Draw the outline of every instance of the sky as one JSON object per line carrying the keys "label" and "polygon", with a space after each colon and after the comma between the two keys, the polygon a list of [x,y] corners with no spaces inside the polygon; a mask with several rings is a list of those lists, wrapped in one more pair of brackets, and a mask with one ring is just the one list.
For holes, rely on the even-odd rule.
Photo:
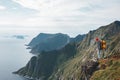
{"label": "sky", "polygon": [[106,25],[116,20],[120,20],[120,0],[0,0],[0,34],[10,34],[14,33],[23,34],[35,35],[39,33],[63,33],[67,34],[71,36],[75,36],[79,34],[83,34],[89,32],[89,30],[93,30],[96,29],[101,26]]}

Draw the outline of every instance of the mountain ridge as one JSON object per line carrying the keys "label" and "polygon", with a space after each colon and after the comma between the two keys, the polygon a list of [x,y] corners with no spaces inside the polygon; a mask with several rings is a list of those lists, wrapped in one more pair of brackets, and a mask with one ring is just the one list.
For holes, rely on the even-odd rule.
{"label": "mountain ridge", "polygon": [[[96,49],[95,38],[98,37],[103,39],[106,40],[107,44],[107,49],[105,53],[106,58],[107,57],[120,54],[118,53],[120,46],[120,21],[116,21],[108,25],[104,26],[101,27],[96,30],[91,31],[87,34],[86,35],[82,41],[75,43],[70,43],[66,45],[66,46],[59,50],[50,51],[46,52],[43,51],[36,59],[31,62],[32,60],[29,61],[27,65],[16,72],[14,73],[24,76],[29,76],[29,78],[39,79],[44,80],[58,80],[56,79],[63,80],[79,80],[81,78],[81,66],[87,62],[93,59],[93,55],[95,57],[97,57],[97,55],[95,51],[94,50]],[[91,75],[92,80],[101,80],[94,77],[94,73],[93,71],[93,76]],[[28,70],[27,67],[28,67],[35,71]],[[46,73],[46,72],[50,70],[50,73]],[[106,77],[109,77],[109,74],[107,74]],[[85,77],[86,76],[82,76],[84,79]],[[51,67],[47,66],[50,65],[51,65]],[[110,66],[114,66],[114,63],[113,65]],[[39,65],[42,64],[41,66]],[[52,56],[51,54],[52,52]],[[43,65],[45,66],[42,66]],[[35,67],[32,67],[33,66]]]}

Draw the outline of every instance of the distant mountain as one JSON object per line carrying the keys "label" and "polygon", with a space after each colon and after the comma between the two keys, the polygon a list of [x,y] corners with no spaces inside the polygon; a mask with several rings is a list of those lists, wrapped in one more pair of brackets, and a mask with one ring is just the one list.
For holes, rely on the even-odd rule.
{"label": "distant mountain", "polygon": [[71,38],[70,41],[71,42],[77,42],[75,43],[82,41],[85,36],[85,34],[81,35],[77,35],[75,38]]}
{"label": "distant mountain", "polygon": [[[89,71],[88,73],[89,79],[87,80],[118,80],[120,77],[120,73],[119,75],[120,70],[119,65],[120,67],[120,21],[116,21],[106,26],[103,26],[95,30],[89,32],[83,39],[83,40],[76,43],[72,42],[68,44],[64,47],[59,50],[47,51],[48,52],[42,51],[42,53],[37,56],[32,57],[31,59],[26,66],[15,72],[13,73],[29,78],[36,80],[36,79],[47,80],[85,80],[86,76],[81,73],[82,69],[81,68],[82,65],[88,65],[88,67],[89,67],[87,71]],[[93,61],[94,57],[97,57],[96,47],[95,40],[96,36],[105,40],[107,44],[107,48],[105,52],[106,59],[102,59],[98,61],[99,63],[90,62]]]}
{"label": "distant mountain", "polygon": [[24,39],[29,36],[26,35],[14,35],[11,37],[18,39]]}
{"label": "distant mountain", "polygon": [[70,38],[68,35],[60,33],[55,34],[51,34],[41,33],[36,37],[32,39],[32,40],[28,45],[29,47],[27,48],[31,48],[31,53],[39,53],[43,51],[48,51],[61,49],[62,48],[67,44],[71,42],[77,42],[82,40],[83,39],[85,35],[80,35],[75,38]]}
{"label": "distant mountain", "polygon": [[17,35],[12,35],[2,36],[6,38],[11,38],[20,39],[24,39],[28,37],[28,35],[27,35],[15,34]]}
{"label": "distant mountain", "polygon": [[40,43],[45,42],[43,41],[47,39],[55,36],[54,34],[41,33],[40,34],[36,36],[36,37],[32,39],[30,43],[29,42],[28,46],[33,47],[34,47]]}

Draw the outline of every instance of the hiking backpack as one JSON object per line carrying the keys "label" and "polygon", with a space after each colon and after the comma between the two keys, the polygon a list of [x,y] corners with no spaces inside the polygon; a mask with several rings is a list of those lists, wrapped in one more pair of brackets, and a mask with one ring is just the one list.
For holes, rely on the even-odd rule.
{"label": "hiking backpack", "polygon": [[101,42],[101,49],[106,49],[106,42],[107,41],[103,40]]}

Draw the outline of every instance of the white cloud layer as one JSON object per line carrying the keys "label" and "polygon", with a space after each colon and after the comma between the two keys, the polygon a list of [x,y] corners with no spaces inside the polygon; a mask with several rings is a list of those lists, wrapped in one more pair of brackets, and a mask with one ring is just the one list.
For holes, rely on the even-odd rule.
{"label": "white cloud layer", "polygon": [[[16,13],[12,14],[15,16],[8,15],[10,16],[4,17],[6,16],[0,16],[0,25],[11,25],[14,27],[8,27],[11,28],[18,28],[15,26],[22,26],[19,28],[31,29],[37,29],[42,32],[65,32],[71,34],[85,33],[92,29],[95,29],[100,26],[105,25],[116,20],[120,20],[120,14],[119,16],[120,10],[120,0],[11,0],[15,3],[13,4],[17,4],[24,8],[34,10],[37,12],[32,15],[33,16],[25,17],[28,15],[17,16],[17,14]],[[2,9],[1,5],[0,8]],[[24,13],[23,11],[22,13]]]}
{"label": "white cloud layer", "polygon": [[7,8],[1,5],[0,6],[0,10],[5,10]]}

